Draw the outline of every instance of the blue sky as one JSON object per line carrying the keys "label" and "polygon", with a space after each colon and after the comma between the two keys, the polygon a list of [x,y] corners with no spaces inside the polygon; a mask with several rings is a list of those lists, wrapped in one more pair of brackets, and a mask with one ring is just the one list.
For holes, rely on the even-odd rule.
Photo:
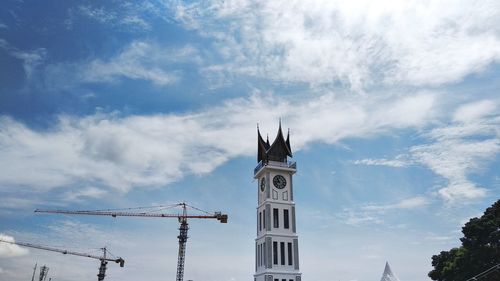
{"label": "blue sky", "polygon": [[[378,280],[387,260],[402,281],[426,280],[431,256],[459,244],[461,226],[471,217],[477,216],[500,197],[500,95],[500,4],[496,1],[311,1],[8,1],[0,3],[0,231],[3,238],[65,247],[86,252],[107,245],[111,252],[126,259],[125,268],[110,265],[108,277],[112,280],[162,280],[175,277],[178,227],[176,220],[63,216],[33,214],[34,208],[101,209],[169,204],[184,201],[206,210],[228,212],[230,222],[225,226],[212,221],[192,221],[187,251],[185,280],[251,280],[254,268],[255,215],[257,183],[252,180],[256,159],[256,125],[273,139],[281,117],[283,128],[290,128],[291,143],[298,169],[294,179],[302,273],[305,279],[316,281]],[[54,280],[80,281],[96,275],[97,262],[0,244],[0,280],[27,280],[35,262],[47,264]]]}

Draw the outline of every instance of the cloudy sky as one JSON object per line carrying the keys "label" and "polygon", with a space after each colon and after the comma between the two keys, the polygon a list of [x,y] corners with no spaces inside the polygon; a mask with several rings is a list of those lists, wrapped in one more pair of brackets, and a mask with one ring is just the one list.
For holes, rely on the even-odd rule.
{"label": "cloudy sky", "polygon": [[[402,281],[426,281],[432,255],[459,245],[461,226],[470,218],[479,215],[500,196],[500,4],[497,0],[465,1],[333,1],[258,1],[242,0],[206,1],[37,1],[7,0],[0,3],[0,234],[3,239],[30,242],[93,253],[105,244],[113,254],[127,260],[124,269],[110,263],[108,274],[109,280],[173,280],[176,271],[178,223],[174,220],[67,216],[34,214],[35,208],[102,209],[172,204],[183,201],[206,210],[228,212],[229,224],[191,220],[184,279],[211,281],[240,281],[253,279],[257,183],[252,179],[256,160],[256,126],[273,140],[281,117],[284,130],[289,128],[292,148],[298,168],[295,185],[301,268],[305,281],[367,281],[380,279],[386,260]],[[96,278],[98,261],[12,246],[0,245],[0,280],[29,280],[35,263],[50,266],[49,277],[62,281],[81,281]]]}

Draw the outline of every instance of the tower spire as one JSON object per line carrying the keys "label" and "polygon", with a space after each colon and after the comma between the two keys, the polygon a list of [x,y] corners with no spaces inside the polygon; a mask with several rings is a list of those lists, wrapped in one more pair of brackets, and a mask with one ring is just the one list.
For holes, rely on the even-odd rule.
{"label": "tower spire", "polygon": [[265,142],[263,139],[258,128],[258,162],[263,161],[267,161],[286,162],[288,157],[293,157],[292,152],[290,145],[289,134],[289,129],[287,136],[286,141],[283,135],[281,123],[281,117],[279,120],[279,125],[277,135],[275,139],[271,145],[269,141],[269,137],[268,134]]}

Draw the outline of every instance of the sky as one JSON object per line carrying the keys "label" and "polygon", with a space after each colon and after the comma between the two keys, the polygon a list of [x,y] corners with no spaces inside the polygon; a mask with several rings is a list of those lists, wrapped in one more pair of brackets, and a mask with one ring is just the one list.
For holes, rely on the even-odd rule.
{"label": "sky", "polygon": [[[110,263],[106,280],[163,280],[176,277],[178,223],[175,219],[86,217],[33,213],[36,208],[88,210],[174,204],[184,201],[203,210],[227,212],[229,219],[228,225],[209,220],[190,220],[184,280],[207,281],[240,281],[253,279],[256,227],[257,185],[252,172],[257,163],[257,123],[262,134],[274,140],[280,120],[284,130],[290,129],[290,140],[297,172],[294,178],[301,271],[305,281],[366,281],[380,279],[387,260],[401,281],[428,280],[432,255],[460,245],[461,227],[500,198],[500,1],[409,1],[384,0],[266,1],[234,0],[219,1],[40,1],[4,0],[0,5],[0,230],[2,239],[47,245],[94,254],[103,246],[126,261],[124,269]],[[47,265],[53,281],[80,281],[96,278],[98,261],[10,245],[0,244],[0,280],[29,280],[35,263]]]}

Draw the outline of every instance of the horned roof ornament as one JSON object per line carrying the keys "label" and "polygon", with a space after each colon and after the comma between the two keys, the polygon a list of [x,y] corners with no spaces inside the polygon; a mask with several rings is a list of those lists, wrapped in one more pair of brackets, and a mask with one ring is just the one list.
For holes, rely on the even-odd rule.
{"label": "horned roof ornament", "polygon": [[262,161],[266,162],[269,161],[286,162],[288,156],[293,157],[292,151],[291,149],[289,135],[290,137],[290,132],[289,128],[286,139],[284,138],[281,125],[281,119],[280,119],[278,131],[277,135],[271,146],[269,142],[269,137],[265,142],[261,135],[257,124],[258,138],[258,149],[257,158],[258,162]]}

